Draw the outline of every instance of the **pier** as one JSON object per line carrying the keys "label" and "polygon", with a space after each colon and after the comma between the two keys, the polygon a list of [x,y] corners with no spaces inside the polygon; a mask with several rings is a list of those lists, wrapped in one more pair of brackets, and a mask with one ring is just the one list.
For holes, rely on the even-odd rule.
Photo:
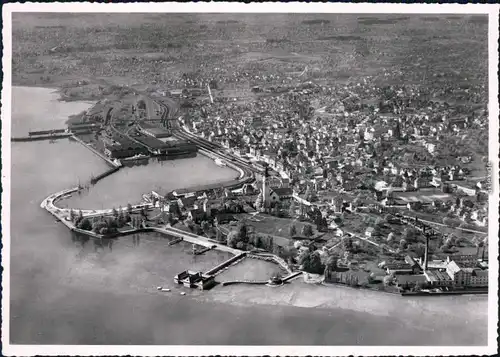
{"label": "pier", "polygon": [[230,258],[224,262],[212,268],[205,273],[207,275],[215,275],[223,269],[236,262],[242,259],[246,256],[247,252],[242,252]]}
{"label": "pier", "polygon": [[11,142],[29,142],[33,141],[52,140],[65,139],[70,137],[73,135],[70,133],[62,133],[60,134],[54,134],[38,135],[22,137],[11,137]]}

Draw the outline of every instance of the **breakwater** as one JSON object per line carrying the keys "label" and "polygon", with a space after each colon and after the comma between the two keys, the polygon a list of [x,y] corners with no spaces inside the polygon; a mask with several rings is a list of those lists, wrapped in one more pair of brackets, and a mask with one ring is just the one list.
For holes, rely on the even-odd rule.
{"label": "breakwater", "polygon": [[90,184],[95,184],[99,181],[112,174],[116,172],[121,168],[116,166],[114,167],[112,167],[108,170],[96,176],[91,178],[90,182],[92,183]]}
{"label": "breakwater", "polygon": [[242,252],[230,258],[224,262],[212,268],[206,272],[205,273],[205,274],[210,275],[214,275],[216,274],[223,269],[234,263],[235,263],[241,259],[243,259],[247,254],[246,252]]}

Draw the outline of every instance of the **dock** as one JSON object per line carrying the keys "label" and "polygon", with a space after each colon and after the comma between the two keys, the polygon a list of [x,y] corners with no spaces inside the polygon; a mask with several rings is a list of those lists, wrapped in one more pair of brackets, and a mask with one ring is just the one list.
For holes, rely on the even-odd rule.
{"label": "dock", "polygon": [[232,264],[237,262],[245,257],[247,253],[246,252],[242,252],[230,258],[224,262],[212,268],[205,273],[205,274],[210,275],[214,275],[221,271],[223,269],[227,267]]}

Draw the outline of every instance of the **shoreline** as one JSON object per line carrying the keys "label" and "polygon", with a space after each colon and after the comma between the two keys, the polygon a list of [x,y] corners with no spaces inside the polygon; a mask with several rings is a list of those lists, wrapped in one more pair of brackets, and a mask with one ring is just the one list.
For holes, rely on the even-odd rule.
{"label": "shoreline", "polygon": [[[381,291],[367,288],[366,289],[361,287],[357,287],[353,289],[360,290],[367,290],[375,292],[384,292],[388,294],[406,296],[401,293],[393,293],[385,291]],[[43,88],[48,90],[52,90],[55,92],[60,90],[52,87],[32,86],[17,86],[15,87],[34,88]],[[205,148],[201,154],[206,157],[212,159],[211,155],[212,156],[218,157],[217,153],[209,152],[205,152]],[[244,184],[245,178],[244,171],[240,169],[240,177],[236,179],[239,184],[243,182]],[[92,232],[82,232],[83,234],[87,234],[92,236]],[[227,186],[227,183],[221,183],[220,186],[224,187]],[[440,294],[425,294],[426,296],[433,295],[442,295]],[[420,296],[420,294],[411,294],[410,296]],[[328,284],[330,285],[343,286],[340,284]],[[235,163],[231,163],[232,166],[238,167]],[[49,211],[48,207],[43,207],[48,211],[53,214],[55,214]],[[65,223],[64,220],[56,216],[57,218]],[[234,183],[235,179],[228,182],[229,183]],[[51,197],[58,196],[52,193]],[[54,202],[57,201],[58,198],[54,198]],[[82,144],[88,148],[86,144],[82,143]],[[239,171],[231,167],[234,170],[238,172]],[[243,178],[241,175],[243,172]],[[322,283],[318,285],[323,285]],[[112,172],[111,174],[117,171]],[[99,156],[103,159],[99,154]],[[470,292],[467,293],[471,294]],[[458,295],[457,293],[454,294]],[[118,235],[119,236],[122,234]],[[60,92],[59,93],[60,96]]]}

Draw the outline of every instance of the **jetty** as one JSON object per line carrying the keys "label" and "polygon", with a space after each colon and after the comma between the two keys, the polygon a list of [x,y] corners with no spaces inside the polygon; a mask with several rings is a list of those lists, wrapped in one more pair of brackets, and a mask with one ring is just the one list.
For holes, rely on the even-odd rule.
{"label": "jetty", "polygon": [[61,133],[59,134],[51,134],[37,135],[21,137],[11,137],[11,142],[29,142],[33,141],[52,140],[65,139],[70,137],[73,135],[70,133]]}
{"label": "jetty", "polygon": [[207,271],[205,274],[210,275],[215,275],[222,270],[230,265],[240,261],[241,260],[245,257],[247,253],[245,252],[240,252],[240,253],[232,257]]}

